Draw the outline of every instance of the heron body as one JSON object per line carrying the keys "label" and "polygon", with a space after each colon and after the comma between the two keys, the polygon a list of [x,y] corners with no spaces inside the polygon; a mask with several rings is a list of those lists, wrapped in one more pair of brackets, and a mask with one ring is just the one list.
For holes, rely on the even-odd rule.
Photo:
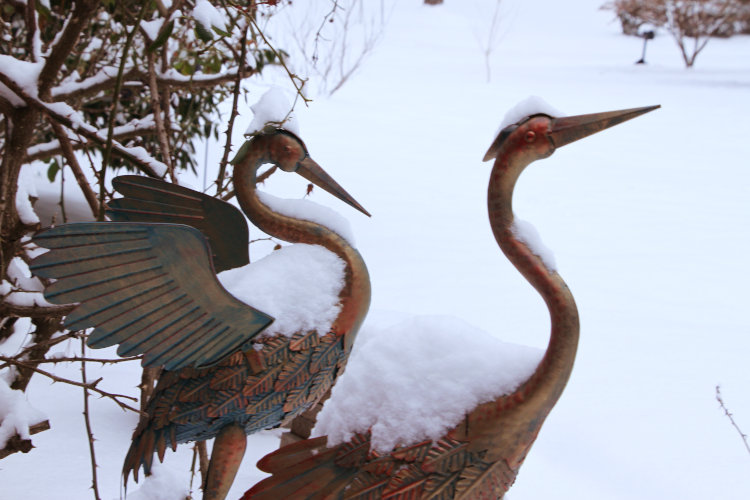
{"label": "heron body", "polygon": [[141,467],[149,474],[155,452],[162,461],[166,448],[185,442],[216,438],[203,499],[225,498],[245,450],[245,435],[287,423],[321,400],[343,369],[355,337],[370,305],[369,274],[362,258],[346,239],[319,223],[278,213],[261,202],[256,191],[256,172],[261,165],[271,163],[285,171],[296,172],[360,210],[368,213],[310,158],[303,143],[291,133],[279,130],[250,139],[235,157],[233,179],[238,202],[249,219],[265,233],[288,242],[322,246],[344,262],[343,284],[338,296],[340,311],[328,331],[304,329],[290,335],[261,335],[274,319],[234,298],[218,282],[214,271],[236,268],[247,263],[248,230],[242,216],[230,205],[179,186],[135,176],[118,177],[113,184],[125,197],[111,203],[109,213],[116,222],[73,224],[44,231],[36,236],[37,243],[52,250],[36,260],[32,266],[37,274],[58,279],[46,292],[49,301],[81,303],[66,320],[67,328],[95,328],[88,340],[92,348],[119,344],[118,354],[144,354],[144,367],[165,367],[135,433],[122,470],[125,480],[132,471],[136,480]]}
{"label": "heron body", "polygon": [[535,372],[515,391],[470,409],[461,421],[442,436],[415,443],[405,443],[386,453],[372,450],[369,431],[357,434],[347,442],[329,445],[327,436],[305,440],[282,448],[266,456],[258,463],[258,467],[271,475],[246,492],[244,500],[299,499],[498,499],[510,488],[545,419],[561,395],[572,370],[579,338],[578,311],[572,294],[558,273],[549,268],[536,249],[529,246],[519,234],[514,221],[512,197],[516,182],[523,170],[533,161],[550,156],[558,147],[654,109],[650,107],[607,113],[560,118],[534,114],[502,130],[488,152],[484,160],[495,159],[488,190],[488,212],[493,233],[503,253],[540,294],[547,305],[551,319],[551,331],[548,347]]}

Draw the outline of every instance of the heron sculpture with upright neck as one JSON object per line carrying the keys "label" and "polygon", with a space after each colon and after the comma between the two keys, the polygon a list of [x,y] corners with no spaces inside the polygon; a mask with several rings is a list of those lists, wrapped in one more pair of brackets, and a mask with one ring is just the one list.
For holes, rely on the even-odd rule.
{"label": "heron sculpture with upright neck", "polygon": [[246,141],[234,161],[233,181],[238,200],[247,217],[265,233],[285,241],[323,247],[342,261],[343,277],[338,295],[338,314],[325,332],[303,328],[289,335],[263,335],[274,318],[236,299],[222,287],[215,273],[249,264],[247,223],[241,213],[230,204],[180,186],[138,176],[121,176],[112,183],[125,197],[110,203],[109,214],[115,222],[68,224],[44,231],[35,236],[36,243],[51,250],[34,261],[32,268],[37,275],[58,280],[45,290],[45,297],[53,303],[79,303],[64,323],[69,330],[94,329],[87,341],[92,348],[119,344],[118,355],[143,355],[143,366],[164,368],[135,433],[122,470],[126,481],[131,471],[136,478],[141,467],[149,474],[155,452],[163,461],[165,449],[184,442],[215,438],[203,499],[224,499],[244,455],[247,434],[287,423],[321,400],[343,369],[355,337],[371,302],[369,274],[361,256],[341,234],[304,216],[279,213],[262,202],[256,190],[257,169],[266,163],[297,173],[367,215],[366,210],[313,161],[301,139],[284,130],[274,130]]}
{"label": "heron sculpture with upright neck", "polygon": [[539,250],[529,245],[519,234],[512,208],[512,198],[517,179],[526,167],[536,160],[548,157],[559,147],[652,110],[655,106],[611,112],[558,118],[542,114],[528,116],[504,128],[486,153],[485,161],[495,159],[488,187],[488,208],[491,227],[498,244],[508,259],[539,293],[547,305],[551,319],[551,332],[547,349],[535,372],[514,391],[469,409],[462,419],[446,433],[424,441],[403,443],[386,453],[371,448],[371,431],[360,432],[343,444],[329,443],[326,436],[300,441],[269,454],[259,462],[258,467],[271,475],[246,492],[244,500],[311,499],[499,499],[510,488],[545,419],[560,397],[571,373],[579,341],[579,317],[574,298],[560,275],[546,264]]}

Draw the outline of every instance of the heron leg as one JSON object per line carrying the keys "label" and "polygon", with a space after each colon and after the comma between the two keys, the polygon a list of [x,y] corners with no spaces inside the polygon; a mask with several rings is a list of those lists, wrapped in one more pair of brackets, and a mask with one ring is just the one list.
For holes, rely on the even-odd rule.
{"label": "heron leg", "polygon": [[221,500],[225,499],[232,484],[245,452],[247,439],[243,426],[232,424],[221,429],[215,439],[208,470],[205,490],[204,488],[203,500]]}

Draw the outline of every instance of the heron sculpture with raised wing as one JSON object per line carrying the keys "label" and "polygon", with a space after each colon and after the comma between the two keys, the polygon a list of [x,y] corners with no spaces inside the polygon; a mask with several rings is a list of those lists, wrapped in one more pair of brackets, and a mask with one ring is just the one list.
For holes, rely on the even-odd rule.
{"label": "heron sculpture with raised wing", "polygon": [[619,111],[559,118],[538,114],[528,116],[504,128],[486,153],[485,160],[495,159],[488,190],[488,205],[491,227],[498,244],[508,259],[540,294],[547,305],[551,319],[551,332],[547,349],[535,372],[513,392],[474,407],[444,435],[418,442],[403,443],[387,453],[371,449],[371,431],[356,434],[346,442],[329,444],[326,436],[300,441],[282,448],[264,457],[257,466],[271,475],[246,492],[244,500],[311,499],[500,499],[511,486],[546,417],[562,393],[572,369],[579,339],[579,318],[573,295],[557,272],[546,265],[539,251],[519,237],[512,208],[512,195],[518,177],[532,161],[548,157],[559,147],[647,112],[656,107],[646,107]]}
{"label": "heron sculpture with raised wing", "polygon": [[116,222],[67,224],[36,234],[35,243],[51,250],[33,261],[32,269],[37,275],[58,280],[46,289],[45,298],[54,303],[79,303],[64,323],[70,329],[94,328],[87,343],[96,348],[119,344],[119,355],[143,355],[143,367],[164,367],[141,422],[136,430],[122,470],[126,481],[131,471],[136,479],[140,468],[149,473],[155,452],[163,461],[165,449],[184,442],[215,438],[203,499],[224,499],[232,483],[246,447],[246,434],[287,423],[320,400],[344,367],[354,338],[370,306],[370,285],[368,271],[360,254],[338,233],[299,214],[281,214],[263,203],[256,189],[256,175],[260,166],[270,163],[287,172],[295,172],[369,216],[365,210],[311,159],[301,139],[283,129],[255,136],[244,144],[234,160],[233,182],[238,200],[247,217],[265,233],[288,242],[322,246],[342,261],[343,277],[338,295],[339,311],[328,331],[301,329],[291,335],[262,335],[274,319],[233,297],[218,281],[215,273],[248,264],[248,228],[242,213],[232,205],[190,189],[139,176],[118,177],[112,184],[125,197],[111,202],[109,214]]}

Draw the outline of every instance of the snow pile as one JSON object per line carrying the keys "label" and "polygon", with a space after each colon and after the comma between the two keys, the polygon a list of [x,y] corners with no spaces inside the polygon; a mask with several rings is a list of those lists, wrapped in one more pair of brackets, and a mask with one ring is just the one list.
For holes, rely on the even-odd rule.
{"label": "snow pile", "polygon": [[212,26],[221,30],[227,30],[227,20],[222,12],[215,8],[211,3],[206,0],[197,0],[194,8],[192,12],[192,17],[199,23],[209,30]]}
{"label": "snow pile", "polygon": [[140,480],[139,488],[126,496],[127,500],[183,500],[190,497],[190,491],[186,488],[184,478],[181,471],[177,472],[171,468],[160,463],[154,460],[151,470],[151,474]]}
{"label": "snow pile", "polygon": [[37,306],[48,307],[53,305],[46,300],[43,295],[44,286],[38,278],[33,276],[24,260],[19,257],[15,257],[11,261],[8,267],[7,274],[11,282],[4,280],[0,283],[0,297],[6,302],[15,306],[24,307],[33,307]]}
{"label": "snow pile", "polygon": [[338,293],[343,289],[345,264],[338,256],[318,245],[298,244],[284,247],[247,266],[222,272],[218,276],[223,286],[238,299],[276,319],[262,334],[269,335],[280,334],[290,336],[299,331],[317,330],[321,335],[328,333],[340,310]]}
{"label": "snow pile", "polygon": [[16,194],[16,207],[20,218],[23,223],[29,225],[33,225],[40,222],[38,217],[34,210],[31,199],[38,199],[38,196],[34,180],[28,169],[21,169],[18,180],[18,188]]}
{"label": "snow pile", "polygon": [[[4,75],[8,76],[12,75],[13,82],[17,85],[27,94],[33,97],[37,97],[38,93],[38,78],[43,66],[43,62],[38,62],[34,63],[20,60],[10,55],[0,54],[0,66],[3,70]],[[20,107],[26,103],[7,87],[0,82],[0,96],[8,100],[13,106]]]}
{"label": "snow pile", "polygon": [[293,111],[293,107],[289,102],[283,90],[277,87],[273,87],[265,92],[258,102],[250,107],[254,115],[250,124],[246,130],[245,135],[253,135],[263,131],[266,126],[271,126],[274,128],[281,128],[294,134],[300,136],[299,124]]}
{"label": "snow pile", "polygon": [[442,316],[423,316],[412,318],[387,328],[373,330],[366,322],[344,373],[334,386],[331,397],[320,413],[313,435],[327,435],[331,446],[349,440],[354,433],[372,431],[372,448],[386,453],[396,446],[412,444],[427,439],[436,439],[460,422],[464,415],[478,405],[513,391],[532,374],[544,353],[538,349],[506,343],[454,317]]}
{"label": "snow pile", "polygon": [[505,128],[510,125],[515,124],[530,116],[538,114],[543,114],[552,117],[561,117],[566,115],[553,107],[540,97],[536,96],[530,96],[518,103],[506,113],[498,129],[496,136]]}
{"label": "snow pile", "polygon": [[534,255],[540,258],[549,271],[556,271],[557,267],[553,252],[543,242],[536,228],[530,223],[514,216],[514,220],[510,228],[514,236],[528,247]]}
{"label": "snow pile", "polygon": [[9,387],[4,379],[0,378],[0,449],[5,448],[8,440],[16,434],[23,439],[30,439],[29,427],[44,420],[46,417],[40,412],[31,406],[26,399],[25,394],[21,391],[13,390]]}
{"label": "snow pile", "polygon": [[332,209],[318,204],[309,200],[303,199],[285,199],[279,198],[264,192],[258,191],[258,197],[262,203],[270,208],[275,212],[292,218],[304,220],[316,223],[322,225],[331,230],[346,240],[351,246],[355,246],[354,235],[348,220]]}

